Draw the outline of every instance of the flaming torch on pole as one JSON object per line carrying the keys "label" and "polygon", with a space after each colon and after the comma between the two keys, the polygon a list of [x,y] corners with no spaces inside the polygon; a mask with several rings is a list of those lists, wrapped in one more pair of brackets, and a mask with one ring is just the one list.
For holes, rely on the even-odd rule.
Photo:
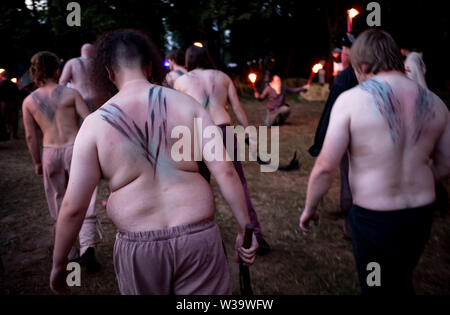
{"label": "flaming torch on pole", "polygon": [[308,83],[307,85],[309,86],[311,84],[314,77],[319,71],[323,69],[323,65],[319,63],[313,66],[311,74],[309,78]]}
{"label": "flaming torch on pole", "polygon": [[352,28],[353,23],[353,19],[358,15],[359,15],[359,11],[353,8],[351,8],[351,9],[347,11],[348,18],[347,19],[347,28],[348,32],[352,32],[353,26]]}
{"label": "flaming torch on pole", "polygon": [[15,84],[20,88],[30,93],[31,93],[33,92],[19,83],[17,78],[12,78],[10,81]]}
{"label": "flaming torch on pole", "polygon": [[250,73],[248,77],[252,85],[253,89],[256,94],[257,91],[255,85],[255,83],[257,79],[257,75],[254,73]]}

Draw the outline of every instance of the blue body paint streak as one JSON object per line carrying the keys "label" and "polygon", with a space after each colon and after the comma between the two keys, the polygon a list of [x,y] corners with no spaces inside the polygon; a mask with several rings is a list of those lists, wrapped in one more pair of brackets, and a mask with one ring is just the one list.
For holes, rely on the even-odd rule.
{"label": "blue body paint streak", "polygon": [[366,81],[360,85],[360,88],[370,93],[373,97],[376,106],[381,115],[384,117],[389,127],[392,140],[395,144],[399,142],[402,128],[402,121],[400,113],[400,104],[393,92],[390,86],[386,83],[373,78],[367,81]]}
{"label": "blue body paint streak", "polygon": [[[156,169],[162,145],[164,139],[164,147],[167,147],[167,108],[164,90],[162,87],[151,87],[149,93],[148,116],[143,129],[138,126],[135,121],[130,118],[126,114],[118,105],[110,103],[105,105],[99,109],[102,112],[101,117],[130,141],[141,149],[144,157],[150,163],[154,170],[154,176],[156,176]],[[156,153],[152,152],[155,145]],[[156,140],[156,144],[152,143]],[[149,121],[151,125],[149,128]]]}
{"label": "blue body paint streak", "polygon": [[62,96],[64,90],[64,86],[57,86],[52,92],[49,97],[40,95],[38,91],[33,92],[31,95],[34,101],[38,106],[40,111],[45,114],[50,121],[54,120],[56,108],[57,108]]}
{"label": "blue body paint streak", "polygon": [[431,110],[429,99],[429,94],[427,90],[418,85],[418,95],[416,99],[415,106],[415,112],[414,117],[415,129],[414,138],[416,144],[421,136],[426,124],[435,117],[435,113]]}

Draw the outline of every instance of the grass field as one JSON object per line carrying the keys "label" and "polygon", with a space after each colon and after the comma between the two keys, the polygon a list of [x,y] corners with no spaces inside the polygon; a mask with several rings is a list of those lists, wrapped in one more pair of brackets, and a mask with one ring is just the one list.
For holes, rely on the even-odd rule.
{"label": "grass field", "polygon": [[[296,96],[288,99],[292,107],[292,113],[287,125],[280,128],[280,158],[282,163],[287,163],[296,150],[300,157],[301,169],[291,172],[261,173],[258,164],[245,161],[244,166],[251,198],[260,220],[266,240],[272,245],[273,252],[266,256],[259,257],[251,270],[253,287],[256,294],[359,294],[359,289],[351,244],[342,234],[343,218],[339,211],[339,189],[337,179],[321,205],[322,217],[320,226],[307,236],[298,229],[299,211],[304,205],[308,177],[314,162],[306,151],[312,143],[316,125],[323,107],[323,102],[311,102],[301,101]],[[0,284],[0,294],[50,294],[48,282],[51,263],[53,223],[50,217],[45,199],[42,180],[35,176],[31,159],[21,132],[22,139],[0,143],[0,253],[7,272]],[[450,216],[436,212],[432,233],[428,244],[415,273],[415,286],[419,294],[450,294],[450,288]],[[94,275],[82,274],[82,287],[73,290],[73,294],[119,294],[115,278],[112,257],[115,227],[107,217],[101,201],[107,200],[108,191],[106,182],[101,182],[97,205],[104,232],[104,238],[97,246],[97,256],[102,266],[101,272]],[[235,225],[229,209],[218,191],[217,186],[213,184],[216,198],[217,210],[216,218],[221,230],[230,261],[234,293],[239,295],[238,267],[234,260],[233,246],[235,235]],[[265,109],[265,104],[243,97],[241,101],[249,117],[250,124],[260,125]]]}

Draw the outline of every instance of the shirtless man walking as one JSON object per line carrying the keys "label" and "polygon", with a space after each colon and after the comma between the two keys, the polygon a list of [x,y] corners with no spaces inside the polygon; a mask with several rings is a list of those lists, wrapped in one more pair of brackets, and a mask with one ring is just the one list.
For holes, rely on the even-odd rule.
{"label": "shirtless man walking", "polygon": [[[149,83],[148,77],[155,74],[161,61],[149,39],[137,31],[125,30],[108,33],[98,40],[94,66],[98,77],[96,83],[109,91],[112,84],[120,91],[98,110],[85,120],[76,139],[70,180],[57,225],[53,265],[50,284],[54,293],[67,293],[68,289],[65,281],[66,257],[79,231],[88,206],[90,197],[101,176],[108,180],[111,192],[106,212],[119,230],[114,247],[114,263],[118,284],[122,294],[231,294],[229,268],[222,245],[220,232],[214,221],[215,204],[211,187],[199,173],[193,152],[190,161],[175,162],[171,157],[170,148],[178,139],[171,138],[171,130],[178,126],[185,126],[194,134],[194,118],[202,118],[204,128],[214,125],[206,111],[191,97],[173,90]],[[236,251],[244,263],[253,264],[258,244],[254,236],[251,249],[242,248],[244,227],[250,223],[247,212],[244,193],[238,177],[230,162],[226,162],[225,155],[222,161],[205,162],[215,178],[237,221]]]}
{"label": "shirtless man walking", "polygon": [[87,43],[82,46],[81,51],[81,57],[75,58],[68,61],[65,65],[58,83],[65,86],[70,82],[70,87],[77,90],[81,94],[91,113],[98,109],[101,104],[101,97],[94,87],[94,85],[90,79],[92,71],[93,45]]}
{"label": "shirtless man walking", "polygon": [[[311,173],[305,207],[300,219],[300,229],[310,231],[309,222],[319,220],[318,204],[330,187],[343,154],[348,154],[350,167],[349,176],[354,205],[349,214],[355,258],[361,287],[363,294],[414,294],[414,288],[412,279],[413,271],[429,237],[435,200],[434,179],[450,175],[450,119],[448,110],[437,96],[406,77],[400,50],[390,35],[380,30],[370,30],[360,35],[352,48],[351,57],[360,85],[342,94],[333,107],[328,129],[322,150]],[[376,263],[380,268],[380,277],[374,286],[369,286],[368,275],[374,270],[368,263]]]}
{"label": "shirtless man walking", "polygon": [[184,68],[185,59],[185,55],[184,51],[180,50],[172,50],[166,57],[167,62],[168,60],[170,72],[167,74],[165,79],[166,81],[167,86],[173,88],[176,80],[181,76],[187,73],[187,71],[185,67]]}
{"label": "shirtless man walking", "polygon": [[[43,177],[46,196],[51,216],[56,222],[67,185],[70,171],[73,146],[79,128],[76,113],[84,119],[89,115],[89,111],[81,96],[76,90],[58,85],[57,80],[59,73],[59,58],[51,52],[39,52],[32,57],[30,72],[33,79],[39,88],[27,97],[23,103],[23,117],[27,144],[35,166],[35,172],[37,176]],[[79,235],[80,241],[80,254],[86,261],[88,272],[98,271],[99,266],[95,259],[94,249],[95,245],[96,219],[94,212],[94,207],[90,206],[87,216],[83,216],[83,225]],[[37,126],[41,129],[43,136],[43,150],[41,158]],[[76,248],[72,247],[68,259],[77,259]]]}
{"label": "shirtless man walking", "polygon": [[[191,46],[186,53],[186,65],[188,70],[188,74],[181,77],[175,82],[175,89],[191,96],[203,105],[215,124],[222,130],[223,140],[224,145],[226,145],[226,127],[231,125],[231,118],[227,111],[227,105],[228,99],[239,122],[244,128],[248,128],[248,122],[247,117],[240,103],[236,90],[232,81],[226,74],[218,70],[210,69],[213,64],[206,48],[194,46]],[[268,254],[271,249],[269,245],[263,237],[259,221],[249,196],[246,180],[241,163],[237,157],[237,142],[235,138],[234,145],[235,145],[234,152],[233,163],[244,188],[248,211],[252,223],[254,227],[259,246],[258,254]],[[200,171],[205,178],[210,182],[210,174],[202,162],[200,164]]]}

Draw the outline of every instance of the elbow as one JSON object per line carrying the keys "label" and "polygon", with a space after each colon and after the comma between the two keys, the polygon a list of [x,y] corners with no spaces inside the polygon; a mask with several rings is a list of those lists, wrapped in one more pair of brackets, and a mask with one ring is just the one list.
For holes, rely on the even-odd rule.
{"label": "elbow", "polygon": [[[59,215],[62,220],[67,221],[73,222],[82,221],[84,217],[85,213],[83,210],[83,207],[76,206],[72,204],[68,201],[67,200],[63,200],[63,202],[61,206],[60,215]],[[87,206],[86,209],[87,211]]]}
{"label": "elbow", "polygon": [[219,177],[221,178],[220,179],[216,177],[218,180],[218,181],[223,183],[228,186],[228,185],[233,186],[234,184],[234,182],[240,182],[239,178],[231,162],[226,162],[227,164],[229,163],[228,167],[227,167],[221,171]]}
{"label": "elbow", "polygon": [[315,177],[328,178],[331,180],[333,179],[337,172],[337,167],[334,166],[326,163],[321,163],[319,159],[314,167],[314,172]]}

